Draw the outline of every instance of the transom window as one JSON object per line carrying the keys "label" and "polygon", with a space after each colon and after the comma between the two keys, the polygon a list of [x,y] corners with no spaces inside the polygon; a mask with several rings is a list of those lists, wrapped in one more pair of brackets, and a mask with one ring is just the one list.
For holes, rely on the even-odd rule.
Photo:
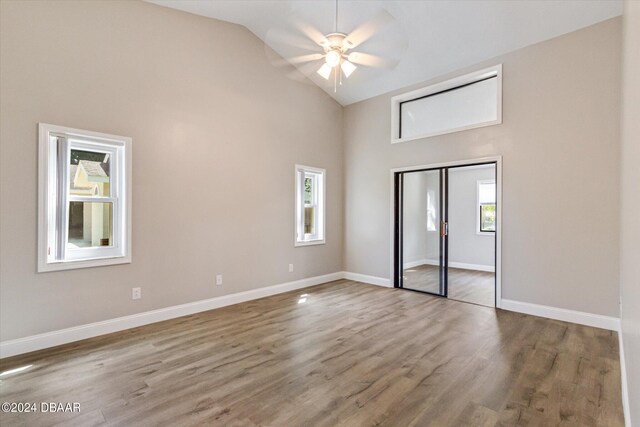
{"label": "transom window", "polygon": [[45,124],[40,124],[40,184],[39,271],[66,269],[130,262],[130,138],[115,136]]}
{"label": "transom window", "polygon": [[397,143],[502,123],[502,65],[495,66],[393,97],[391,101],[391,143]]}
{"label": "transom window", "polygon": [[480,234],[491,234],[495,233],[496,227],[496,187],[495,180],[487,180],[483,181],[478,181],[478,209],[477,232]]}
{"label": "transom window", "polygon": [[296,165],[296,235],[295,246],[301,246],[325,243],[325,213],[324,209],[325,199],[325,170],[311,167]]}

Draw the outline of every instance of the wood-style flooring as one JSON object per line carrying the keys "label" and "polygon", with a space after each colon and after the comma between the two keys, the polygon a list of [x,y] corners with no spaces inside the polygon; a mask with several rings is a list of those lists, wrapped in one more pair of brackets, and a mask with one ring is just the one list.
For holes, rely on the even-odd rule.
{"label": "wood-style flooring", "polygon": [[[448,267],[448,298],[457,300],[491,307],[495,307],[495,274],[496,273]],[[405,269],[403,273],[403,285],[405,288],[424,291],[439,294],[439,267],[430,265],[421,265],[414,267]]]}
{"label": "wood-style flooring", "polygon": [[91,425],[156,426],[218,425],[223,426],[449,426],[538,425],[623,426],[617,334],[614,332],[458,302],[428,295],[342,280],[159,323],[0,361],[0,371],[32,365],[28,370],[0,377],[1,402],[80,402],[80,414],[0,413],[1,426]]}

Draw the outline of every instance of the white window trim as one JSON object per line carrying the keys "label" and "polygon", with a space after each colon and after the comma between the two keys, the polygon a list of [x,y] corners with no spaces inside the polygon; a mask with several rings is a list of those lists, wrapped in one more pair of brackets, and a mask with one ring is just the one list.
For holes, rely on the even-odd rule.
{"label": "white window trim", "polygon": [[[502,122],[502,63],[494,66],[490,67],[422,88],[406,93],[392,97],[391,102],[391,143],[393,144],[420,139],[477,128],[501,124]],[[407,101],[426,96],[449,89],[476,82],[493,76],[497,76],[497,118],[496,120],[455,128],[437,132],[429,133],[407,137],[399,138],[400,126],[400,104]]]}
{"label": "white window trim", "polygon": [[[295,193],[294,198],[295,202],[294,213],[294,246],[299,247],[317,245],[321,245],[326,243],[326,169],[319,168],[296,164],[295,167]],[[321,188],[320,191],[316,191],[317,203],[319,215],[319,223],[318,225],[321,229],[321,238],[310,240],[298,240],[299,231],[303,229],[304,216],[302,212],[302,208],[304,203],[303,188],[303,184],[300,178],[300,174],[306,171],[318,174],[322,177],[320,183]]]}
{"label": "white window trim", "polygon": [[481,215],[480,214],[480,186],[484,184],[492,184],[496,185],[496,179],[491,179],[487,180],[477,180],[476,195],[477,196],[476,203],[476,234],[484,236],[495,236],[495,231],[481,231],[480,228]]}
{"label": "white window trim", "polygon": [[[38,198],[38,272],[44,272],[102,266],[127,263],[131,263],[132,178],[131,138],[71,128],[43,123],[39,123]],[[125,150],[119,150],[122,154],[118,161],[112,163],[124,169],[122,174],[118,171],[112,175],[119,189],[117,202],[123,205],[121,210],[117,209],[115,203],[113,208],[114,222],[114,233],[118,232],[119,244],[118,253],[106,253],[99,248],[95,248],[95,257],[72,260],[50,260],[49,251],[57,251],[52,242],[56,242],[56,232],[58,228],[65,234],[66,227],[55,224],[55,214],[57,202],[58,187],[57,179],[50,179],[51,175],[56,172],[58,159],[57,153],[53,153],[50,148],[50,135],[62,135],[69,139],[77,138],[105,144],[105,151],[112,152],[117,150],[108,146],[121,146]],[[87,201],[100,202],[107,198],[100,197]],[[68,177],[63,177],[65,189]],[[124,182],[116,182],[122,176]],[[67,223],[66,217],[62,223]],[[88,247],[85,253],[89,251]]]}

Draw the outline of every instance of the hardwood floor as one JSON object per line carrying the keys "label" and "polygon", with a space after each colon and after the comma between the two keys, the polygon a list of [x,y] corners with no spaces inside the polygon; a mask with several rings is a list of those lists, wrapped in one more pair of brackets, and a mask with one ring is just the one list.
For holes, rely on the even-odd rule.
{"label": "hardwood floor", "polygon": [[320,426],[389,426],[540,425],[623,426],[617,334],[610,331],[472,305],[418,293],[379,287],[343,280],[168,321],[0,361],[1,372],[33,364],[29,369],[0,378],[0,401],[7,402],[81,402],[81,413],[32,414],[0,413],[0,425],[131,425]]}
{"label": "hardwood floor", "polygon": [[[495,273],[489,272],[471,270],[449,267],[448,272],[448,298],[457,300],[491,307],[495,307]],[[439,281],[439,267],[430,265],[422,265],[408,268],[403,271],[405,288],[425,291],[433,293],[438,293]]]}

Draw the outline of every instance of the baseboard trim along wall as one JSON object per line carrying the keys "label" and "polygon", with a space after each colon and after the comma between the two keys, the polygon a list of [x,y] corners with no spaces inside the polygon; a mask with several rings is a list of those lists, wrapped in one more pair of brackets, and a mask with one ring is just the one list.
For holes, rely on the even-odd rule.
{"label": "baseboard trim along wall", "polygon": [[450,262],[448,263],[449,267],[463,269],[481,271],[491,272],[495,272],[495,267],[493,266],[486,265],[472,264],[456,262]]}
{"label": "baseboard trim along wall", "polygon": [[628,387],[626,365],[626,359],[624,351],[623,338],[623,334],[621,329],[618,333],[619,346],[621,379],[622,399],[623,410],[625,422],[625,426],[631,427],[631,421],[630,404],[628,391]]}
{"label": "baseboard trim along wall", "polygon": [[379,286],[392,288],[393,284],[391,283],[390,279],[350,272],[342,272],[343,277],[342,278],[346,279]]}
{"label": "baseboard trim along wall", "polygon": [[529,303],[505,299],[502,299],[501,309],[527,314],[589,326],[620,332],[620,318],[589,313]]}
{"label": "baseboard trim along wall", "polygon": [[[495,267],[490,265],[471,264],[467,263],[455,262],[451,261],[448,263],[448,267],[455,268],[471,270],[491,272],[495,272]],[[413,268],[422,265],[430,265],[439,266],[439,260],[433,259],[422,259],[403,263],[403,268],[406,269]]]}
{"label": "baseboard trim along wall", "polygon": [[[244,302],[341,279],[346,279],[389,288],[393,287],[391,279],[350,272],[338,272],[261,288],[149,311],[36,335],[0,342],[0,358],[4,358],[73,342],[149,324]],[[620,320],[617,318],[552,307],[502,299],[502,308],[507,310],[616,331],[620,330]],[[621,368],[624,372],[624,364],[621,333],[619,334],[621,349]],[[623,393],[626,393],[626,382],[623,376]]]}
{"label": "baseboard trim along wall", "polygon": [[[564,321],[589,326],[616,331],[620,331],[620,318],[565,309],[505,299],[501,299],[501,309],[552,319]],[[349,272],[343,272],[343,278],[370,284],[387,287],[394,287],[389,279]],[[423,265],[425,260],[420,260],[421,264],[415,265]]]}
{"label": "baseboard trim along wall", "polygon": [[422,265],[439,265],[439,263],[435,263],[435,264],[428,263],[428,260],[424,259],[419,259],[419,260],[404,262],[403,264],[403,268],[406,269],[413,268]]}
{"label": "baseboard trim along wall", "polygon": [[60,345],[145,325],[248,301],[303,288],[341,279],[345,276],[341,271],[331,274],[323,275],[261,288],[183,304],[149,311],[107,320],[54,331],[12,340],[0,342],[0,358],[4,358]]}

